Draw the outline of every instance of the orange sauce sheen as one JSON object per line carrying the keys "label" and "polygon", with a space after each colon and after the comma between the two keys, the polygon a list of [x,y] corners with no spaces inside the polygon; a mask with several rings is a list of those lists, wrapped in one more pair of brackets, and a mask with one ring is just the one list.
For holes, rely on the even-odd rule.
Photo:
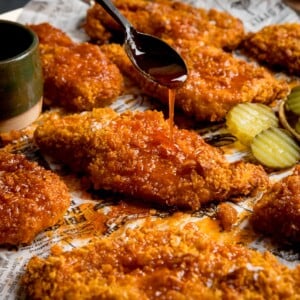
{"label": "orange sauce sheen", "polygon": [[174,119],[174,115],[175,97],[176,93],[174,89],[168,89],[168,93],[169,109],[169,119],[170,133],[170,137],[173,141],[173,133]]}

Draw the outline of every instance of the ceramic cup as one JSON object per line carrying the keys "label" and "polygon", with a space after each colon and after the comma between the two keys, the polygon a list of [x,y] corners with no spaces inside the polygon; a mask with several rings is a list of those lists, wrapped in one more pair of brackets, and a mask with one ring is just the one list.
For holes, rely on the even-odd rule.
{"label": "ceramic cup", "polygon": [[41,112],[42,106],[43,81],[41,64],[39,55],[38,42],[38,37],[34,32],[25,26],[16,22],[0,20],[0,37],[1,41],[0,52],[0,132],[6,132],[12,130],[18,130],[27,126],[37,119]]}

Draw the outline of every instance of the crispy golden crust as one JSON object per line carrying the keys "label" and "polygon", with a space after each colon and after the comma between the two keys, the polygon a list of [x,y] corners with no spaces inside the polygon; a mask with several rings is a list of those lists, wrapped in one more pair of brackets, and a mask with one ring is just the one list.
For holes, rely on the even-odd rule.
{"label": "crispy golden crust", "polygon": [[76,170],[81,170],[87,174],[96,189],[106,189],[122,193],[143,201],[159,203],[165,205],[196,209],[203,203],[215,200],[220,201],[240,195],[246,195],[258,189],[263,189],[268,183],[268,177],[261,167],[241,162],[233,164],[227,162],[219,150],[205,143],[201,137],[195,133],[174,128],[172,140],[170,133],[169,123],[164,120],[161,113],[152,111],[142,112],[127,112],[119,116],[108,109],[99,109],[83,115],[68,116],[53,122],[48,122],[38,127],[35,133],[36,142],[42,150],[56,157]]}
{"label": "crispy golden crust", "polygon": [[32,30],[38,35],[40,45],[41,44],[46,44],[54,46],[55,45],[60,46],[64,46],[68,47],[74,45],[74,43],[68,35],[59,29],[54,27],[48,23],[41,23],[39,24],[29,24],[28,27]]}
{"label": "crispy golden crust", "polygon": [[78,172],[85,171],[91,160],[91,156],[94,155],[92,145],[95,132],[107,125],[115,118],[119,115],[109,108],[104,108],[102,109],[95,109],[90,112],[86,112],[79,114],[75,114],[64,117],[51,118],[40,126],[39,125],[34,133],[35,141],[41,149],[52,156],[57,158],[66,165],[70,165],[74,171]]}
{"label": "crispy golden crust", "polygon": [[[185,60],[189,71],[188,78],[182,87],[176,90],[176,96],[175,105],[186,114],[193,117],[198,120],[218,121],[223,119],[228,111],[238,103],[249,102],[269,103],[276,99],[285,98],[289,90],[287,83],[284,81],[279,81],[265,69],[236,58],[220,49],[209,46],[204,46],[196,42],[181,40],[177,40],[176,43],[172,43]],[[125,74],[135,80],[140,86],[143,91],[153,97],[157,98],[164,103],[168,104],[168,93],[166,88],[149,81],[140,74],[131,64],[123,48],[117,44],[101,45],[101,50],[113,60]]]}
{"label": "crispy golden crust", "polygon": [[273,67],[278,67],[291,73],[300,76],[300,23],[292,23],[290,24],[279,24],[266,26],[256,33],[249,34],[249,35],[242,44],[244,51],[260,62],[265,63]]}
{"label": "crispy golden crust", "polygon": [[23,243],[30,243],[38,233],[55,224],[61,219],[70,203],[70,198],[67,187],[56,174],[44,169],[33,162],[28,161],[23,155],[11,154],[0,150],[0,244],[10,244],[17,245]]}
{"label": "crispy golden crust", "polygon": [[111,62],[97,46],[86,43],[78,44],[72,43],[64,33],[48,24],[44,23],[30,27],[39,35],[40,41],[40,51],[42,63],[44,79],[44,89],[45,103],[51,106],[61,106],[72,111],[77,111],[90,110],[95,107],[103,107],[112,103],[120,94],[123,88],[123,78],[117,66]]}
{"label": "crispy golden crust", "polygon": [[221,203],[217,206],[217,219],[219,220],[220,224],[220,225],[224,230],[228,230],[228,231],[232,229],[233,225],[237,222],[238,218],[238,213],[236,209],[230,204],[225,202]]}
{"label": "crispy golden crust", "polygon": [[297,166],[294,171],[293,174],[276,183],[267,191],[259,202],[254,206],[253,213],[250,220],[254,228],[257,232],[261,232],[267,235],[273,236],[276,240],[283,241],[287,241],[296,243],[300,243],[300,166]]}
{"label": "crispy golden crust", "polygon": [[[232,49],[237,46],[244,36],[244,30],[242,22],[227,13],[214,10],[208,10],[192,7],[193,6],[178,1],[160,0],[151,1],[143,0],[115,0],[114,3],[120,11],[133,25],[137,30],[163,38],[170,38],[174,40],[182,38],[200,41],[204,43],[219,47]],[[105,43],[115,32],[119,30],[118,26],[99,4],[96,4],[88,10],[85,28],[88,35],[93,39],[101,43]]]}
{"label": "crispy golden crust", "polygon": [[300,267],[292,270],[281,264],[269,253],[262,254],[258,252],[241,246],[218,244],[199,232],[196,227],[186,225],[182,228],[158,228],[154,225],[136,230],[128,229],[125,234],[118,237],[110,237],[95,241],[88,246],[63,253],[57,253],[45,259],[34,257],[28,264],[22,283],[29,299],[167,299],[299,299],[300,291]]}

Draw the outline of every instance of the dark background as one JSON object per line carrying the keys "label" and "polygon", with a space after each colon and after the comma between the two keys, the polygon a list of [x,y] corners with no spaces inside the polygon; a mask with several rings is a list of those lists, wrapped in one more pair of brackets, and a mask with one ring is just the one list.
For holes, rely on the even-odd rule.
{"label": "dark background", "polygon": [[6,12],[23,7],[25,4],[29,2],[29,0],[0,0],[0,14]]}

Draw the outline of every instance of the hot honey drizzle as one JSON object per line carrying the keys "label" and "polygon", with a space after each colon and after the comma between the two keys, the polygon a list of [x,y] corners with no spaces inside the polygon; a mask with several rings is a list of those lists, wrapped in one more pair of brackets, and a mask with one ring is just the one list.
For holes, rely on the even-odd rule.
{"label": "hot honey drizzle", "polygon": [[174,118],[174,114],[175,98],[176,93],[174,89],[168,89],[168,93],[169,109],[169,118],[170,134],[170,138],[173,140],[174,137],[173,136]]}

